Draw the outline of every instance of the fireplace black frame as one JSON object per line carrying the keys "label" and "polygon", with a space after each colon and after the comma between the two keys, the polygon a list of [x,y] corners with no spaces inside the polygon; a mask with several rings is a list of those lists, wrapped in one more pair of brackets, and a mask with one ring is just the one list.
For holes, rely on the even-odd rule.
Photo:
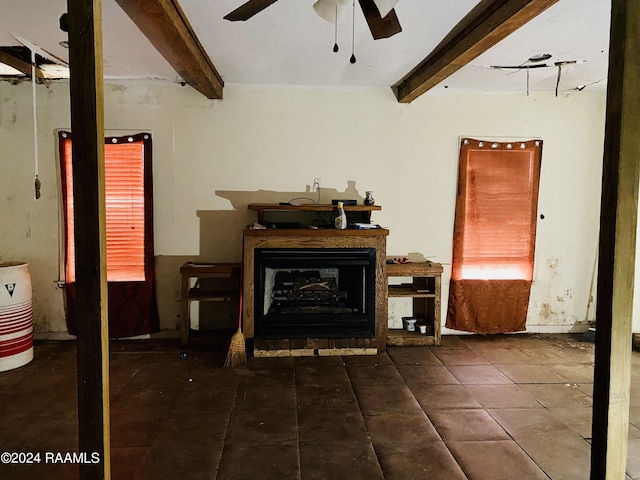
{"label": "fireplace black frame", "polygon": [[[254,258],[254,321],[255,337],[265,339],[296,338],[375,338],[376,272],[376,248],[256,248]],[[351,297],[350,304],[360,306],[359,311],[350,313],[264,313],[266,275],[268,269],[290,270],[317,269],[335,268],[339,270],[339,288],[346,290]]]}

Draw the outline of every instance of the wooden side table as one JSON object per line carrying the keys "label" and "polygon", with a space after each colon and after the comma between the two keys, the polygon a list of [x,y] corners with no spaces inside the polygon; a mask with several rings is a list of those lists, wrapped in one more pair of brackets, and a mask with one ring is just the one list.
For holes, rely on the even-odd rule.
{"label": "wooden side table", "polygon": [[387,344],[399,346],[412,345],[432,345],[439,346],[441,341],[441,276],[443,269],[441,264],[432,262],[416,262],[418,263],[392,264],[386,264],[386,277],[413,277],[411,283],[404,283],[400,285],[388,285],[388,297],[409,298],[413,300],[413,315],[425,320],[429,329],[428,334],[420,334],[416,326],[416,332],[408,332],[403,329],[389,329],[387,333]]}
{"label": "wooden side table", "polygon": [[[190,306],[192,301],[224,301],[239,300],[239,293],[242,280],[240,274],[241,267],[240,263],[224,263],[208,264],[188,262],[183,265],[180,269],[182,279],[181,296],[182,303],[181,318],[181,346],[187,345],[189,339],[190,325]],[[231,290],[208,290],[201,288],[199,280],[206,278],[214,278],[231,279],[235,274],[238,280]],[[197,279],[194,285],[192,287],[192,279]]]}

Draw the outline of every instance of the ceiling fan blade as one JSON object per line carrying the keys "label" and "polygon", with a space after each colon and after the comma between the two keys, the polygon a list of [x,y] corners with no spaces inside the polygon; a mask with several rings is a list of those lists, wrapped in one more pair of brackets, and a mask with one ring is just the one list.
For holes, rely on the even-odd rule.
{"label": "ceiling fan blade", "polygon": [[374,0],[359,0],[359,2],[368,25],[374,39],[388,38],[402,31],[402,29],[394,9],[390,10],[388,14],[383,18],[382,18]]}
{"label": "ceiling fan blade", "polygon": [[373,0],[377,8],[380,13],[380,16],[384,18],[395,6],[399,0]]}
{"label": "ceiling fan blade", "polygon": [[43,55],[41,55],[50,58],[48,59],[61,66],[68,67],[69,67],[69,64],[63,59],[44,49],[45,48],[40,48],[40,50]]}
{"label": "ceiling fan blade", "polygon": [[250,0],[245,3],[225,16],[224,19],[231,21],[243,21],[247,20],[258,13],[265,9],[269,6],[278,0]]}
{"label": "ceiling fan blade", "polygon": [[49,60],[62,66],[68,67],[69,66],[67,62],[59,57],[42,48],[37,45],[32,43],[26,39],[9,32],[16,40],[31,51]]}

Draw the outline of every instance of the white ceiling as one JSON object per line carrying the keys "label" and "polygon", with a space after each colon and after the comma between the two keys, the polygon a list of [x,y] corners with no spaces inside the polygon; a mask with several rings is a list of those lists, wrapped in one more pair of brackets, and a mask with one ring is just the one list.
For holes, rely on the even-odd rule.
{"label": "white ceiling", "polygon": [[[449,31],[477,4],[479,0],[399,0],[395,10],[404,31],[388,39],[373,40],[356,1],[355,22],[355,53],[358,63],[350,65],[352,15],[349,7],[338,24],[339,53],[333,53],[334,26],[317,16],[311,7],[315,0],[280,0],[246,22],[228,22],[221,17],[242,4],[244,0],[178,0],[204,47],[226,83],[352,87],[365,86],[391,86],[428,55]],[[560,0],[555,5],[449,78],[436,88],[449,87],[497,92],[526,90],[527,71],[490,69],[491,65],[520,65],[533,55],[547,53],[554,55],[546,63],[552,67],[528,70],[530,91],[555,91],[558,69],[552,64],[557,61],[578,60],[576,64],[563,66],[559,91],[570,91],[581,85],[599,89],[606,84],[610,11],[610,0]],[[103,0],[104,72],[108,78],[156,78],[178,81],[178,76],[113,0]],[[20,36],[62,58],[67,58],[67,50],[57,44],[67,37],[58,27],[58,19],[66,9],[66,0],[2,0],[0,20],[0,45],[19,45],[10,33]]]}

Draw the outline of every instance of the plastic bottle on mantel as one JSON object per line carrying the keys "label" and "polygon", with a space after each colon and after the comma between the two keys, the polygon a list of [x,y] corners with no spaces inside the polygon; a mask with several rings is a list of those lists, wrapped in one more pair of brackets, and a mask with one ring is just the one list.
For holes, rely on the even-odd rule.
{"label": "plastic bottle on mantel", "polygon": [[338,202],[338,215],[335,219],[335,228],[338,229],[346,229],[347,227],[347,219],[346,214],[344,210],[343,202]]}

